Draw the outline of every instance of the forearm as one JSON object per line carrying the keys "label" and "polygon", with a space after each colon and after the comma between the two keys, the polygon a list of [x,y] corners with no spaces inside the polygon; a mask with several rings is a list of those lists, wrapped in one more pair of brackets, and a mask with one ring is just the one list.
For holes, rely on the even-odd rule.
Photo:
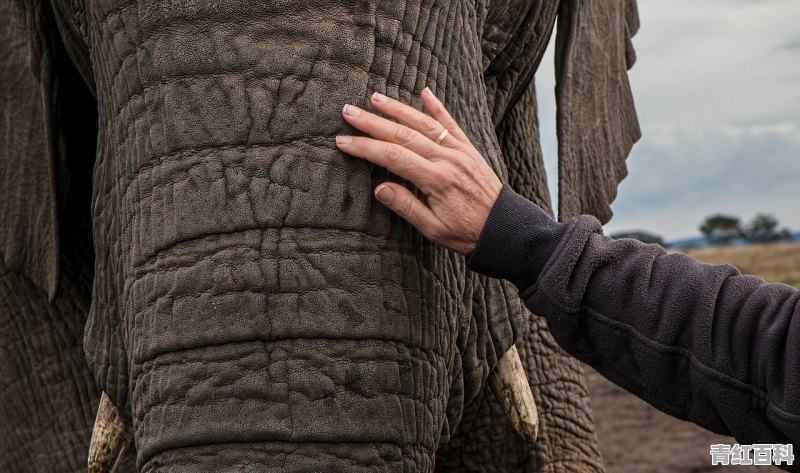
{"label": "forearm", "polygon": [[599,222],[590,217],[580,217],[565,224],[556,224],[532,204],[505,188],[468,263],[472,269],[508,279],[517,284],[528,308],[546,318],[556,339],[568,352],[596,368],[608,378],[665,411],[716,431],[731,434],[746,443],[783,443],[800,440],[800,378],[800,293],[786,285],[768,284],[754,276],[742,276],[733,266],[701,264],[682,254],[667,254],[660,247],[631,240],[613,240],[602,235]]}

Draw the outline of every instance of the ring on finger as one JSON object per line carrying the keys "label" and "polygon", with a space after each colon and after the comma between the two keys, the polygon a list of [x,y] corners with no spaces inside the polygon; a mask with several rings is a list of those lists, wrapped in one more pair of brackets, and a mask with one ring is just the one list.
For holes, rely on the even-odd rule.
{"label": "ring on finger", "polygon": [[438,137],[434,140],[437,145],[440,145],[442,141],[446,138],[449,133],[449,131],[445,128],[444,128]]}

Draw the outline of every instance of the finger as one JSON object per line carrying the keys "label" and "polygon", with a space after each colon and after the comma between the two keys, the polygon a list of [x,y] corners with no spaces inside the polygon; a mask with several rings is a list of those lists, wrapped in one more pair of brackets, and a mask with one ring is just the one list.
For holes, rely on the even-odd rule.
{"label": "finger", "polygon": [[[428,139],[426,141],[435,142],[445,128],[443,124],[431,116],[424,113],[408,105],[375,92],[371,97],[371,101],[374,107],[379,111],[397,120],[400,124],[418,132]],[[446,147],[453,144],[456,139],[447,135],[439,144]]]}
{"label": "finger", "polygon": [[336,143],[338,148],[347,154],[367,160],[374,164],[385,168],[400,177],[410,181],[421,190],[426,191],[438,172],[431,162],[408,149],[395,143],[391,143],[367,137],[341,135],[336,137]]}
{"label": "finger", "polygon": [[[343,108],[343,115],[347,122],[362,131],[379,140],[390,142],[400,145],[425,158],[434,158],[443,151],[432,141],[418,131],[402,124],[393,122],[387,119],[361,109],[347,103]],[[440,132],[442,125],[438,125]]]}
{"label": "finger", "polygon": [[416,197],[405,187],[395,183],[384,183],[375,188],[375,194],[377,199],[416,228],[431,241],[436,241],[441,223],[431,210]]}
{"label": "finger", "polygon": [[470,143],[469,139],[449,113],[439,99],[435,97],[430,88],[426,87],[421,94],[421,98],[424,106],[434,119],[443,125],[455,139],[462,143],[466,144]]}

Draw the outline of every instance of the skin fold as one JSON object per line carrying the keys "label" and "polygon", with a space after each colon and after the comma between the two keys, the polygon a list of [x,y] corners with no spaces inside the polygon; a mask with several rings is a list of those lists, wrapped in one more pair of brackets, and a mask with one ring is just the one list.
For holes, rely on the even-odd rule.
{"label": "skin fold", "polygon": [[[104,391],[132,422],[135,444],[119,471],[602,471],[585,386],[577,363],[557,348],[542,319],[527,313],[510,284],[468,272],[462,255],[436,244],[374,199],[373,189],[382,182],[408,184],[395,174],[343,154],[333,141],[336,135],[360,135],[341,115],[343,103],[372,111],[369,95],[375,90],[421,110],[420,92],[428,86],[499,180],[546,208],[549,200],[539,146],[533,76],[558,15],[559,128],[563,199],[561,213],[593,213],[604,218],[631,145],[638,135],[625,71],[632,62],[628,39],[635,31],[635,4],[621,0],[598,5],[583,1],[415,2],[190,2],[53,0],[2,4],[0,81],[5,123],[15,124],[0,135],[0,215],[6,224],[0,231],[0,316],[2,353],[0,427],[0,471],[82,471],[100,391]],[[535,445],[525,444],[514,432],[485,383],[496,362],[516,342],[541,413],[540,437]],[[616,124],[611,130],[590,128],[594,122]]]}

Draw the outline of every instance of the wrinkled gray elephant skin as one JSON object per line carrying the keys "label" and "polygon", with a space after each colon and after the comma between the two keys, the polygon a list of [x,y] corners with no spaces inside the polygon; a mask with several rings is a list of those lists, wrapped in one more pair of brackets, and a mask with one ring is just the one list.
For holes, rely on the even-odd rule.
{"label": "wrinkled gray elephant skin", "polygon": [[[522,194],[546,207],[549,200],[538,139],[533,75],[558,17],[557,53],[561,214],[592,213],[605,220],[638,128],[625,72],[634,59],[629,41],[637,26],[634,0],[355,2],[266,2],[7,0],[0,7],[0,95],[3,117],[0,132],[0,351],[0,471],[86,471],[86,451],[101,390],[132,422],[135,444],[119,471],[272,471],[602,471],[588,401],[579,366],[556,346],[543,320],[526,312],[512,285],[466,271],[463,257],[432,244],[374,200],[371,190],[393,175],[337,151],[334,135],[351,132],[339,115],[344,102],[366,107],[374,89],[420,108],[419,91],[427,85],[442,100],[496,172]],[[530,446],[517,437],[485,382],[497,361],[516,341],[541,413],[539,441]]]}

